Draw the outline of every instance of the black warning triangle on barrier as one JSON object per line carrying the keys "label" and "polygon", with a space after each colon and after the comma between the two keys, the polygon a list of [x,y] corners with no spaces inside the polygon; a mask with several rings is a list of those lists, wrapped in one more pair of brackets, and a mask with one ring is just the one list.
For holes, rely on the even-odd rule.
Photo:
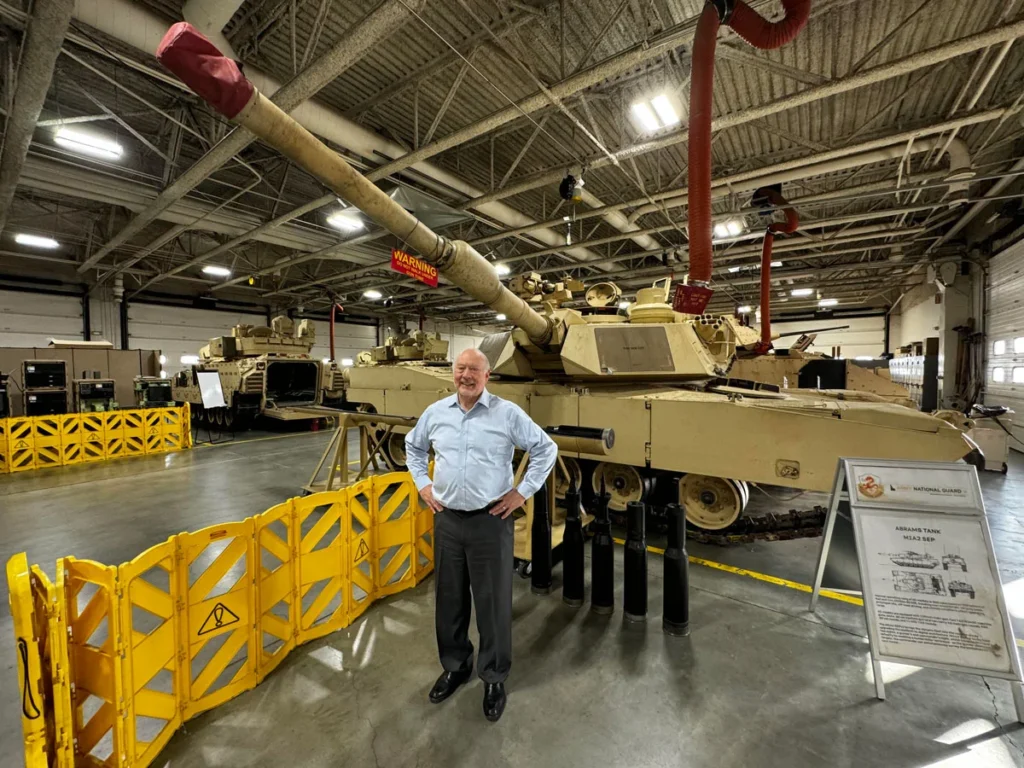
{"label": "black warning triangle on barrier", "polygon": [[360,543],[356,553],[356,562],[358,562],[364,558],[368,554],[369,550],[367,543],[364,538]]}
{"label": "black warning triangle on barrier", "polygon": [[198,632],[199,637],[203,635],[234,624],[240,621],[239,617],[226,606],[222,603],[218,601],[204,621]]}

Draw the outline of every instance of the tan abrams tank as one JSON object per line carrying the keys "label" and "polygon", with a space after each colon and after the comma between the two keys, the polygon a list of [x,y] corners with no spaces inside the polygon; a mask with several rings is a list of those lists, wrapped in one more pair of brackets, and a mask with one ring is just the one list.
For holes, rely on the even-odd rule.
{"label": "tan abrams tank", "polygon": [[[434,232],[258,91],[232,62],[186,23],[170,29],[157,52],[157,58],[214,108],[287,157],[403,243],[405,249],[437,268],[439,279],[507,318],[515,330],[486,338],[481,347],[491,361],[496,377],[491,390],[521,405],[542,426],[613,428],[616,438],[608,456],[566,453],[587,485],[599,487],[603,481],[612,492],[614,508],[659,491],[684,503],[690,521],[707,528],[724,528],[738,517],[749,497],[748,482],[821,490],[829,488],[838,459],[847,456],[951,461],[970,453],[973,447],[957,429],[946,423],[901,407],[734,388],[723,382],[739,348],[749,347],[749,329],[741,330],[731,318],[683,315],[667,306],[668,283],[641,291],[625,317],[617,309],[619,290],[608,283],[591,288],[585,311],[566,307],[575,285],[545,285],[533,274],[517,275],[506,288],[492,265],[466,242],[448,239]],[[407,365],[349,368],[347,401],[388,414],[418,416],[427,405],[450,393],[449,369]],[[683,306],[706,306],[709,290],[701,276],[683,290]],[[711,275],[710,254],[698,249],[691,253],[701,274]],[[710,247],[710,228],[690,227],[701,236]]]}
{"label": "tan abrams tank", "polygon": [[[625,315],[617,311],[618,289],[605,283],[588,291],[588,310],[561,308],[572,296],[564,284],[546,285],[531,276],[512,282],[513,291],[536,291],[530,300],[553,325],[552,342],[542,347],[519,330],[488,336],[481,345],[495,372],[488,389],[522,406],[540,425],[613,428],[616,440],[606,456],[562,452],[567,469],[596,491],[603,481],[612,496],[611,508],[623,511],[627,502],[641,499],[682,502],[692,525],[715,530],[729,526],[738,518],[749,499],[749,482],[821,491],[829,491],[840,456],[952,461],[969,455],[974,448],[953,425],[895,404],[838,399],[815,393],[788,392],[725,378],[735,354],[757,339],[731,318],[681,316],[666,303],[667,283],[642,290]],[[417,416],[431,403],[453,393],[450,367],[358,366],[347,372],[346,400],[383,413]],[[392,455],[401,464],[399,437]]]}
{"label": "tan abrams tank", "polygon": [[[234,430],[245,429],[258,414],[282,420],[312,417],[301,408],[342,401],[344,382],[343,373],[334,362],[313,359],[310,354],[316,340],[315,326],[311,320],[304,319],[296,323],[285,315],[273,318],[271,327],[235,325],[228,336],[215,337],[199,351],[199,363],[176,374],[172,380],[172,394],[177,402],[189,402],[196,421]],[[204,409],[196,372],[218,372],[226,407]]]}

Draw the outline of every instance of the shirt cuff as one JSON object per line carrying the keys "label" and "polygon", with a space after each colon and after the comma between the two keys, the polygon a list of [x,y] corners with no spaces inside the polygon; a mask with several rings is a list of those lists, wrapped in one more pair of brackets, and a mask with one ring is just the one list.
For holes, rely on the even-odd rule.
{"label": "shirt cuff", "polygon": [[532,487],[525,482],[523,482],[515,488],[526,500],[530,499],[536,493],[538,489]]}
{"label": "shirt cuff", "polygon": [[432,481],[428,474],[421,475],[413,475],[413,480],[416,486],[418,491],[422,491],[424,487],[432,484]]}

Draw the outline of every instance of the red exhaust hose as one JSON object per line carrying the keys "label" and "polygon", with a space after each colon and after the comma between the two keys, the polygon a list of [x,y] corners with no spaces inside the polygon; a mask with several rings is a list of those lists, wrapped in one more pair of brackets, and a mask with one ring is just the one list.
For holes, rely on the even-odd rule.
{"label": "red exhaust hose", "polygon": [[[712,274],[711,159],[711,128],[715,48],[720,24],[727,23],[745,40],[756,47],[766,49],[779,47],[792,40],[805,24],[810,12],[811,0],[781,0],[787,14],[778,22],[766,21],[740,0],[708,0],[699,19],[692,50],[690,109],[688,133],[688,168],[689,284],[704,292],[704,305],[711,296],[706,289]],[[687,290],[690,286],[678,286],[676,303],[680,303],[680,288]]]}
{"label": "red exhaust hose", "polygon": [[792,233],[799,227],[799,218],[797,212],[779,192],[770,188],[763,188],[755,191],[754,198],[764,198],[775,208],[782,208],[786,217],[786,222],[773,222],[768,226],[763,243],[761,261],[760,301],[761,319],[761,338],[754,350],[759,354],[766,354],[771,347],[770,290],[770,276],[774,232]]}

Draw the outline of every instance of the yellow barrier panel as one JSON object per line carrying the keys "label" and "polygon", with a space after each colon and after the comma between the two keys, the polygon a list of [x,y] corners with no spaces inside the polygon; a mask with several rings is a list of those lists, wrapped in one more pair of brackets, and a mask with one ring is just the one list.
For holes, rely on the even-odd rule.
{"label": "yellow barrier panel", "polygon": [[58,560],[54,585],[20,553],[8,561],[7,572],[19,657],[27,768],[70,768],[77,765],[143,768],[153,763],[174,732],[187,720],[255,686],[277,667],[295,646],[350,625],[376,599],[412,587],[433,570],[433,514],[422,505],[409,474],[398,473],[368,478],[348,488],[286,501],[255,517],[177,535],[116,567],[68,557]]}
{"label": "yellow barrier panel", "polygon": [[179,450],[192,447],[189,406],[185,403],[182,407],[0,419],[0,474],[145,454]]}

